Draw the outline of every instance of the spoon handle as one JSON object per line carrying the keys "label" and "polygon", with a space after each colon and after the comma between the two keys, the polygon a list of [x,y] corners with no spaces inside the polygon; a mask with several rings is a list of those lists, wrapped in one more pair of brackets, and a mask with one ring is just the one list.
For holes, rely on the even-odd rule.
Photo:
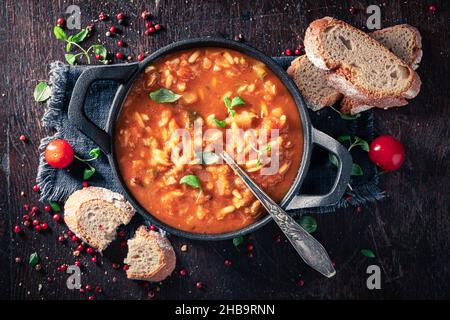
{"label": "spoon handle", "polygon": [[279,206],[257,185],[253,181],[237,164],[225,151],[220,154],[225,161],[243,181],[265,208],[272,217],[288,239],[302,259],[311,267],[328,278],[334,276],[336,272],[330,259],[324,247]]}

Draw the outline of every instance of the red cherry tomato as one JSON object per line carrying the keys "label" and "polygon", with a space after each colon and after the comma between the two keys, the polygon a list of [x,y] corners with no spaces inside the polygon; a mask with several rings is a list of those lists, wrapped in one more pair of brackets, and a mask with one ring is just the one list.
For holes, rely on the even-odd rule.
{"label": "red cherry tomato", "polygon": [[401,167],[405,159],[405,151],[403,145],[396,139],[391,136],[385,135],[378,137],[372,141],[370,145],[369,156],[370,160],[385,171],[391,171],[396,170]]}
{"label": "red cherry tomato", "polygon": [[74,156],[74,152],[70,144],[66,140],[58,139],[49,143],[46,148],[45,153],[45,157],[49,165],[59,169],[64,168],[71,164],[73,160]]}

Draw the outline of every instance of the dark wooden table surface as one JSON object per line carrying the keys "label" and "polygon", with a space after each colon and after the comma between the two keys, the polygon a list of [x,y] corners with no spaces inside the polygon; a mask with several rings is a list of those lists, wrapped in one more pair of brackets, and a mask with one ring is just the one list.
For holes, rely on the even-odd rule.
{"label": "dark wooden table surface", "polygon": [[[50,133],[39,124],[44,106],[33,101],[33,90],[39,79],[46,79],[50,61],[63,59],[64,49],[53,37],[52,26],[72,2],[80,6],[83,26],[96,18],[101,10],[113,16],[122,10],[133,24],[124,30],[128,46],[123,51],[135,58],[139,51],[151,51],[178,40],[200,36],[215,35],[232,38],[241,32],[247,42],[270,55],[279,55],[284,48],[294,48],[302,42],[305,29],[312,20],[328,15],[342,19],[364,29],[367,17],[365,9],[368,4],[378,4],[381,8],[381,28],[405,22],[419,28],[423,38],[424,57],[418,71],[423,81],[421,93],[406,107],[376,112],[376,133],[392,134],[403,142],[407,151],[407,159],[400,171],[383,174],[381,184],[387,195],[385,201],[363,208],[359,214],[351,208],[326,215],[316,216],[319,226],[315,235],[325,246],[336,263],[337,275],[331,279],[325,279],[305,266],[287,242],[276,243],[273,239],[279,232],[272,222],[245,240],[254,244],[254,258],[247,257],[245,245],[236,249],[231,242],[200,242],[171,238],[178,255],[177,270],[186,267],[190,274],[183,278],[177,273],[161,284],[147,286],[126,279],[123,271],[112,269],[112,262],[120,260],[125,253],[117,240],[95,267],[84,254],[80,259],[85,265],[82,284],[101,285],[104,293],[96,295],[98,299],[145,299],[149,291],[156,291],[155,299],[262,298],[285,299],[410,298],[440,299],[450,297],[449,126],[449,1],[435,1],[437,11],[433,14],[427,10],[428,1],[280,1],[273,0],[233,1],[102,1],[25,1],[1,0],[0,11],[3,21],[0,32],[1,52],[0,103],[0,297],[18,299],[86,299],[86,293],[68,290],[65,285],[66,276],[55,270],[60,263],[73,263],[74,243],[61,244],[56,240],[58,235],[67,230],[63,224],[50,223],[51,231],[41,234],[27,230],[21,238],[12,233],[12,227],[22,219],[24,203],[38,204],[37,197],[31,190],[37,171],[39,139]],[[136,32],[144,28],[139,16],[144,8],[149,9],[166,28],[158,34],[148,38]],[[380,265],[382,272],[382,290],[368,290],[366,286],[366,267],[371,264]],[[110,49],[115,48],[113,39],[104,37],[105,27],[111,22],[98,24],[94,40],[98,38]],[[39,252],[43,267],[40,272],[33,270],[26,261],[31,252]],[[372,249],[377,258],[369,259],[359,254],[362,248]],[[202,291],[195,288],[196,281],[202,281],[206,287]],[[224,268],[224,259],[232,259],[232,267]],[[26,144],[18,140],[21,133],[29,138]],[[182,244],[188,244],[188,252],[179,251]],[[355,14],[348,14],[350,4],[356,8]],[[21,257],[24,262],[16,265],[15,257]],[[304,281],[303,287],[297,283],[300,278]],[[44,212],[42,220],[48,220]]]}

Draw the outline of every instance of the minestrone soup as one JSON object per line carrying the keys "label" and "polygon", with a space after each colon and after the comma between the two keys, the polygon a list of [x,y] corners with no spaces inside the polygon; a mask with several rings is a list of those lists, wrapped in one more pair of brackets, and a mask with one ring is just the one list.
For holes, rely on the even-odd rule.
{"label": "minestrone soup", "polygon": [[[175,228],[191,232],[214,234],[238,230],[256,221],[264,212],[262,206],[233,171],[215,155],[217,142],[227,144],[223,149],[243,156],[238,163],[263,190],[276,201],[280,201],[292,185],[300,165],[303,148],[303,136],[300,119],[294,100],[287,89],[272,71],[261,62],[237,51],[219,48],[202,48],[182,51],[168,55],[149,65],[135,82],[121,110],[115,132],[115,152],[121,174],[130,192],[145,209],[161,221]],[[184,136],[175,134],[181,130],[193,137],[190,149],[182,151],[183,156],[177,157],[180,141],[184,141]],[[269,168],[276,168],[267,175],[262,172]],[[275,138],[268,132],[276,132]],[[197,128],[201,128],[199,137]]]}

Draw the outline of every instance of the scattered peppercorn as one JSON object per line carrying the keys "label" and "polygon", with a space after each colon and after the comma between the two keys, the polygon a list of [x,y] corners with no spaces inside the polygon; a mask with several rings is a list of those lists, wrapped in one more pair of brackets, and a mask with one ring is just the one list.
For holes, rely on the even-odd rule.
{"label": "scattered peppercorn", "polygon": [[129,269],[129,265],[125,264],[123,267],[123,270],[126,271]]}
{"label": "scattered peppercorn", "polygon": [[92,290],[92,286],[88,284],[85,286],[85,290],[88,292],[90,292]]}
{"label": "scattered peppercorn", "polygon": [[32,188],[33,191],[35,192],[39,192],[40,190],[39,186],[38,185],[34,185]]}
{"label": "scattered peppercorn", "polygon": [[42,269],[42,265],[39,263],[37,264],[36,264],[34,268],[36,268],[34,269],[38,271]]}
{"label": "scattered peppercorn", "polygon": [[153,23],[150,21],[149,21],[145,23],[145,29],[150,29],[148,28],[153,27]]}
{"label": "scattered peppercorn", "polygon": [[61,235],[61,236],[58,237],[58,241],[60,242],[64,242],[65,241],[65,237]]}
{"label": "scattered peppercorn", "polygon": [[21,229],[19,225],[16,225],[13,230],[15,234],[16,233],[17,234],[21,232]]}
{"label": "scattered peppercorn", "polygon": [[19,140],[23,142],[25,142],[27,139],[25,135],[20,135]]}
{"label": "scattered peppercorn", "polygon": [[44,208],[45,213],[46,212],[50,212],[51,210],[51,206],[49,205],[45,205]]}
{"label": "scattered peppercorn", "polygon": [[89,186],[87,181],[83,181],[82,183],[82,187],[85,188],[87,188]]}
{"label": "scattered peppercorn", "polygon": [[84,250],[84,246],[81,244],[77,246],[77,250],[80,252],[82,252]]}
{"label": "scattered peppercorn", "polygon": [[292,51],[290,49],[286,49],[284,52],[286,56],[291,56],[292,55]]}
{"label": "scattered peppercorn", "polygon": [[117,52],[116,55],[117,60],[118,59],[122,59],[123,55],[122,52]]}
{"label": "scattered peppercorn", "polygon": [[121,13],[118,13],[116,17],[117,17],[118,20],[122,20],[126,17],[125,16],[123,12],[119,12]]}
{"label": "scattered peppercorn", "polygon": [[151,225],[150,228],[151,231],[155,231],[156,230],[156,226],[155,225]]}
{"label": "scattered peppercorn", "polygon": [[428,10],[429,12],[434,14],[437,10],[437,9],[436,5],[432,4],[431,4],[428,6]]}
{"label": "scattered peppercorn", "polygon": [[98,54],[96,55],[95,56],[96,60],[102,60],[103,59],[102,55]]}
{"label": "scattered peppercorn", "polygon": [[25,221],[29,221],[30,220],[30,216],[26,214],[24,215],[23,216],[23,220]]}
{"label": "scattered peppercorn", "polygon": [[116,263],[112,263],[112,268],[115,269],[119,269],[120,268],[120,264]]}
{"label": "scattered peppercorn", "polygon": [[151,291],[148,291],[147,295],[148,299],[152,299],[156,296],[155,295],[154,291],[150,290]]}
{"label": "scattered peppercorn", "polygon": [[20,257],[16,257],[15,259],[15,263],[19,263],[18,264],[22,262],[21,258]]}
{"label": "scattered peppercorn", "polygon": [[294,51],[294,55],[299,56],[301,54],[301,50],[299,49],[295,49]]}
{"label": "scattered peppercorn", "polygon": [[53,219],[56,223],[57,222],[60,220],[60,214],[55,214],[53,215]]}
{"label": "scattered peppercorn", "polygon": [[35,221],[34,219],[32,223],[35,227],[36,226],[40,224],[39,220],[35,219]]}
{"label": "scattered peppercorn", "polygon": [[301,279],[297,281],[297,285],[302,286],[304,286],[304,280]]}
{"label": "scattered peppercorn", "polygon": [[60,18],[57,19],[56,25],[60,27],[63,27],[65,24],[65,19],[64,19],[60,17]]}
{"label": "scattered peppercorn", "polygon": [[101,294],[103,291],[101,286],[99,285],[97,285],[94,290],[95,293],[97,294]]}
{"label": "scattered peppercorn", "polygon": [[91,260],[93,263],[97,263],[97,256],[93,256],[91,259]]}
{"label": "scattered peppercorn", "polygon": [[34,230],[39,231],[43,230],[41,229],[43,228],[39,225],[35,225],[34,228]]}
{"label": "scattered peppercorn", "polygon": [[353,14],[351,15],[355,14],[356,10],[355,7],[351,6],[348,10],[350,14]]}
{"label": "scattered peppercorn", "polygon": [[156,28],[154,29],[158,31],[161,30],[162,27],[161,26],[158,22],[157,24],[155,24],[154,28]]}
{"label": "scattered peppercorn", "polygon": [[88,300],[93,300],[96,298],[92,295],[88,297]]}
{"label": "scattered peppercorn", "polygon": [[184,268],[179,271],[180,276],[186,276],[188,272],[187,273],[187,269]]}
{"label": "scattered peppercorn", "polygon": [[247,247],[248,252],[249,251],[253,251],[254,249],[254,248],[253,244],[248,244]]}
{"label": "scattered peppercorn", "polygon": [[197,290],[198,289],[202,289],[203,287],[203,283],[201,282],[197,282],[196,285]]}
{"label": "scattered peppercorn", "polygon": [[123,238],[127,235],[126,234],[124,230],[120,230],[118,233],[118,236],[122,238]]}
{"label": "scattered peppercorn", "polygon": [[137,60],[140,61],[144,60],[145,56],[143,53],[139,53],[137,57]]}
{"label": "scattered peppercorn", "polygon": [[74,266],[80,267],[81,266],[81,262],[78,260],[76,260],[74,264],[76,265]]}
{"label": "scattered peppercorn", "polygon": [[65,272],[67,269],[67,265],[65,264],[63,264],[58,267],[58,271],[60,271]]}
{"label": "scattered peppercorn", "polygon": [[109,30],[110,33],[113,34],[117,32],[115,31],[117,31],[115,26],[111,26]]}
{"label": "scattered peppercorn", "polygon": [[74,234],[71,238],[72,241],[75,242],[79,241],[79,238],[75,235]]}
{"label": "scattered peppercorn", "polygon": [[99,20],[103,21],[107,19],[107,15],[103,12],[102,11],[99,15]]}
{"label": "scattered peppercorn", "polygon": [[48,229],[48,224],[44,222],[45,223],[43,223],[40,225],[42,230],[44,230]]}
{"label": "scattered peppercorn", "polygon": [[123,47],[124,46],[124,42],[122,40],[118,40],[117,43],[117,44],[119,47]]}
{"label": "scattered peppercorn", "polygon": [[23,208],[25,211],[29,211],[30,208],[28,204],[24,204],[23,207]]}
{"label": "scattered peppercorn", "polygon": [[89,247],[86,249],[86,251],[88,254],[92,254],[94,252],[93,248]]}
{"label": "scattered peppercorn", "polygon": [[25,227],[29,227],[30,226],[30,222],[28,221],[24,221],[23,224]]}
{"label": "scattered peppercorn", "polygon": [[229,267],[233,264],[232,263],[231,261],[227,259],[227,260],[224,261],[224,263],[225,267]]}

